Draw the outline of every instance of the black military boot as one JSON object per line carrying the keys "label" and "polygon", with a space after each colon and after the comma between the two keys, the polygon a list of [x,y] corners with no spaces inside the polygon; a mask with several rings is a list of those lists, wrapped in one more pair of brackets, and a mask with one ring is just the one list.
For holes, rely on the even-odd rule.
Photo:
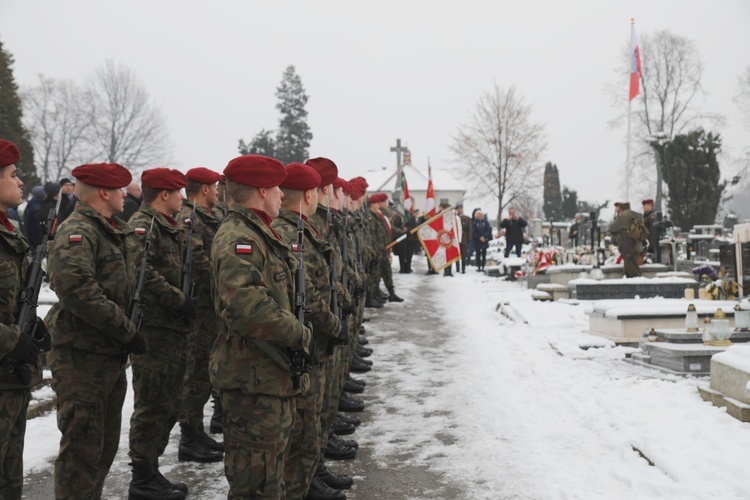
{"label": "black military boot", "polygon": [[364,346],[369,344],[369,340],[363,335],[361,331],[360,330],[360,334],[358,338],[358,344]]}
{"label": "black military boot", "polygon": [[202,426],[197,429],[197,434],[200,441],[206,448],[223,453],[225,449],[223,442],[219,442],[215,440],[207,434]]}
{"label": "black military boot", "polygon": [[210,427],[209,429],[212,434],[217,434],[223,433],[223,426],[222,422],[223,414],[223,410],[220,397],[214,395],[212,399],[213,402],[214,412],[211,418],[210,423]]}
{"label": "black military boot", "polygon": [[322,456],[318,463],[315,474],[321,480],[330,487],[339,490],[349,489],[353,484],[353,478],[347,475],[339,475],[332,472],[326,465]]}
{"label": "black military boot", "polygon": [[405,300],[396,295],[393,287],[390,288],[389,289],[389,294],[387,298],[388,302],[402,302]]}
{"label": "black military boot", "polygon": [[364,388],[367,385],[365,381],[358,379],[355,378],[350,375],[349,375],[347,379],[347,381],[348,381],[361,386]]}
{"label": "black military boot", "polygon": [[335,460],[356,458],[357,449],[355,448],[344,446],[336,440],[331,440],[330,435],[324,453],[325,458]]}
{"label": "black military boot", "polygon": [[359,418],[341,413],[337,413],[336,418],[338,418],[347,423],[349,423],[357,427],[361,425],[361,421]]}
{"label": "black military boot", "polygon": [[387,293],[384,291],[378,286],[376,289],[376,295],[382,300],[383,300],[387,301],[389,297],[389,293]]}
{"label": "black military boot", "polygon": [[330,429],[339,436],[352,434],[356,431],[356,427],[353,425],[344,421],[337,416],[336,416]]}
{"label": "black military boot", "polygon": [[365,408],[365,404],[361,399],[352,398],[347,392],[342,392],[339,400],[338,407],[338,411],[349,412],[362,412]]}
{"label": "black military boot", "polygon": [[181,461],[190,461],[202,463],[211,463],[223,460],[223,453],[206,447],[201,440],[198,429],[184,424],[180,424],[182,433],[178,451],[178,459]]}
{"label": "black military boot", "polygon": [[350,372],[361,373],[371,371],[372,369],[370,365],[365,364],[363,359],[357,356],[355,356],[351,363],[350,368]]}
{"label": "black military boot", "polygon": [[358,345],[356,347],[356,354],[363,358],[365,358],[371,356],[373,352],[373,349]]}
{"label": "black military boot", "polygon": [[360,335],[363,335],[366,331],[366,327],[363,325],[365,324],[360,324],[358,328],[358,331]]}
{"label": "black military boot", "polygon": [[367,360],[359,356],[355,353],[354,358],[353,356],[353,361],[357,361],[367,366],[368,366],[372,367],[373,363],[371,360]]}
{"label": "black military boot", "polygon": [[314,475],[307,494],[304,498],[307,500],[346,500],[346,495],[340,491],[330,487],[319,478],[317,474]]}
{"label": "black military boot", "polygon": [[186,494],[188,493],[188,487],[186,483],[180,482],[170,482],[167,478],[163,476],[159,469],[159,462],[158,458],[153,462],[154,471],[159,480],[163,483],[167,485],[171,489],[180,491]]}
{"label": "black military boot", "polygon": [[360,394],[364,392],[364,387],[347,380],[343,386],[343,390],[349,393],[356,394]]}
{"label": "black military boot", "polygon": [[331,431],[329,434],[329,442],[332,440],[336,442],[342,446],[350,448],[358,449],[358,441],[351,439],[345,439],[338,436],[335,432]]}
{"label": "black military boot", "polygon": [[372,308],[382,308],[384,303],[380,302],[379,302],[374,299],[372,294],[368,291],[366,295],[365,307]]}
{"label": "black military boot", "polygon": [[185,492],[174,489],[169,486],[169,482],[165,480],[155,473],[153,464],[142,462],[131,462],[133,476],[129,486],[128,494],[128,498],[134,500],[151,500],[155,499],[164,500],[183,500],[187,497]]}

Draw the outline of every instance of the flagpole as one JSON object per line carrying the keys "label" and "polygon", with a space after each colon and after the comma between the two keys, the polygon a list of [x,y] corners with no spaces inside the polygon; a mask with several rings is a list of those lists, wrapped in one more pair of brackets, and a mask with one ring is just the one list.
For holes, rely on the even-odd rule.
{"label": "flagpole", "polygon": [[629,203],[630,201],[629,187],[630,185],[631,163],[631,118],[632,100],[628,100],[628,105],[627,145],[626,152],[626,192],[625,201]]}

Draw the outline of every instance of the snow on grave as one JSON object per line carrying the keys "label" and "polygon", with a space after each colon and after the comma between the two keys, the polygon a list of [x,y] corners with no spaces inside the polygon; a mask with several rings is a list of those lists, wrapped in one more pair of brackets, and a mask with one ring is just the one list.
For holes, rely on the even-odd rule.
{"label": "snow on grave", "polygon": [[711,360],[711,373],[710,386],[699,386],[700,393],[704,400],[712,402],[716,406],[726,408],[729,414],[744,422],[750,422],[750,345],[733,345],[724,352],[713,356]]}

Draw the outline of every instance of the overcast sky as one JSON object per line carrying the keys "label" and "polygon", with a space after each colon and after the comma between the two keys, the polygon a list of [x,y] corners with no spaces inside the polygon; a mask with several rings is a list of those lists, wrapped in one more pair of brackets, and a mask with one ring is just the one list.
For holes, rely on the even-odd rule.
{"label": "overcast sky", "polygon": [[[238,138],[250,139],[263,128],[274,129],[278,121],[275,92],[286,66],[294,64],[309,96],[309,124],[314,135],[309,155],[331,157],[347,179],[377,167],[395,168],[396,157],[389,149],[399,137],[411,150],[413,163],[422,169],[430,157],[433,168],[459,168],[448,147],[459,126],[467,120],[481,94],[496,83],[503,88],[514,85],[533,107],[533,121],[546,124],[548,147],[543,159],[558,164],[562,184],[578,190],[580,198],[596,201],[623,197],[624,185],[621,170],[625,160],[625,127],[612,131],[606,124],[618,114],[604,94],[604,85],[615,83],[622,67],[621,50],[630,38],[630,18],[634,16],[639,34],[666,29],[694,40],[704,64],[705,108],[726,115],[728,124],[722,130],[726,153],[737,156],[750,142],[731,99],[736,90],[737,78],[750,63],[750,2],[744,0],[616,1],[382,1],[372,2],[344,1],[164,1],[0,0],[0,39],[15,59],[14,74],[20,86],[36,84],[38,75],[82,80],[109,57],[130,67],[164,111],[174,145],[175,166],[184,170],[200,164],[220,171],[237,153]],[[622,78],[623,109],[627,109],[627,77]]]}

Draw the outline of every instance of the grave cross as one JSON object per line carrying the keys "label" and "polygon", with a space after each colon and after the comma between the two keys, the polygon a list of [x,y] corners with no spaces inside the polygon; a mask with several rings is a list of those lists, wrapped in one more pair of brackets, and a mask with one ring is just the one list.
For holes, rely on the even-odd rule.
{"label": "grave cross", "polygon": [[392,198],[394,203],[394,208],[398,211],[400,211],[404,201],[401,198],[403,194],[402,192],[401,181],[403,169],[402,158],[402,153],[408,151],[408,147],[402,147],[401,143],[401,139],[397,139],[395,147],[391,147],[389,151],[397,153],[397,168],[395,180],[395,185]]}

